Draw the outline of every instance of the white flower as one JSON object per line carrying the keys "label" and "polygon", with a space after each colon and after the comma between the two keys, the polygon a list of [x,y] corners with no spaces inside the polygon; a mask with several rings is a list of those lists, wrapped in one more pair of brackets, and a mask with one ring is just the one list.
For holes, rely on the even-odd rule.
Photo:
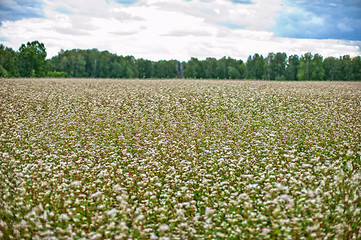
{"label": "white flower", "polygon": [[79,181],[75,181],[71,183],[71,185],[77,187],[81,185],[81,182]]}
{"label": "white flower", "polygon": [[354,155],[353,154],[354,152],[353,151],[349,149],[346,154],[348,156]]}
{"label": "white flower", "polygon": [[282,190],[286,190],[287,188],[280,183],[277,183],[276,186],[278,189],[282,191]]}
{"label": "white flower", "polygon": [[271,232],[271,229],[268,227],[264,227],[266,228],[263,228],[261,234],[259,235],[266,236]]}
{"label": "white flower", "polygon": [[170,238],[165,236],[163,236],[158,239],[160,240],[170,240]]}
{"label": "white flower", "polygon": [[109,210],[106,212],[109,217],[114,218],[115,218],[118,212],[118,210],[114,208],[110,210]]}
{"label": "white flower", "polygon": [[216,211],[212,209],[213,208],[207,207],[206,206],[205,215],[207,216],[212,214]]}
{"label": "white flower", "polygon": [[102,194],[102,192],[98,191],[90,196],[93,198],[97,198],[101,196]]}
{"label": "white flower", "polygon": [[347,164],[348,169],[351,171],[353,170],[353,165],[351,161],[348,161]]}
{"label": "white flower", "polygon": [[119,184],[117,184],[113,186],[113,188],[114,192],[119,193],[117,192],[121,192],[122,188]]}
{"label": "white flower", "polygon": [[150,234],[150,239],[152,240],[156,240],[159,238],[153,233]]}
{"label": "white flower", "polygon": [[146,217],[142,214],[141,214],[137,216],[136,220],[139,221],[146,219],[144,218]]}
{"label": "white flower", "polygon": [[97,240],[102,238],[102,234],[98,233],[95,233],[93,232],[89,234],[89,239],[92,240]]}
{"label": "white flower", "polygon": [[315,192],[311,190],[307,190],[309,191],[307,193],[310,198],[314,198],[315,196]]}
{"label": "white flower", "polygon": [[313,225],[315,226],[308,226],[306,227],[306,231],[311,232],[315,231],[319,229],[319,226],[317,225]]}
{"label": "white flower", "polygon": [[59,217],[59,220],[64,221],[68,221],[69,219],[68,215],[65,213],[63,215],[62,213]]}
{"label": "white flower", "polygon": [[0,221],[0,227],[4,229],[8,226],[7,225],[6,222],[5,222],[1,220]]}
{"label": "white flower", "polygon": [[249,190],[255,188],[259,187],[258,186],[258,184],[256,183],[254,184],[250,184],[246,186],[246,189]]}
{"label": "white flower", "polygon": [[160,231],[158,232],[162,232],[169,231],[170,228],[169,227],[167,224],[163,224],[161,225],[160,225],[158,230]]}
{"label": "white flower", "polygon": [[283,194],[279,196],[279,200],[280,199],[284,200],[287,204],[288,209],[289,208],[292,208],[294,206],[294,202],[293,198],[286,194]]}

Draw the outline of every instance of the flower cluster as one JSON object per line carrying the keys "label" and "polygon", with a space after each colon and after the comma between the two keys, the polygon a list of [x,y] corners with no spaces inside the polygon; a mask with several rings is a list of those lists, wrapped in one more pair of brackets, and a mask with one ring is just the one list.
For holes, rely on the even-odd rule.
{"label": "flower cluster", "polygon": [[334,239],[355,239],[361,236],[361,84],[333,82],[293,82],[184,80],[28,79],[0,79],[0,238],[11,239],[236,239],[292,239],[311,238]]}

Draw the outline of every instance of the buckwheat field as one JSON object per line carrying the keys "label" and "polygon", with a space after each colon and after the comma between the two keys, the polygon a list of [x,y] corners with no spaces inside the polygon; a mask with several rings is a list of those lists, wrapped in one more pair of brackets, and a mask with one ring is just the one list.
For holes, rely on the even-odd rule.
{"label": "buckwheat field", "polygon": [[248,81],[174,80],[36,79],[0,79],[0,239],[361,239],[361,83],[343,82],[282,82]]}

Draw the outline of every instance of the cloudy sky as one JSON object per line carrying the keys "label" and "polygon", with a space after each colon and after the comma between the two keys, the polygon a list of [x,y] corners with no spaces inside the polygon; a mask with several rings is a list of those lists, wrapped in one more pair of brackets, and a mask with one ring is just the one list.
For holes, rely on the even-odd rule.
{"label": "cloudy sky", "polygon": [[200,58],[228,56],[244,60],[255,53],[266,55],[270,52],[285,52],[289,55],[294,54],[302,55],[307,52],[318,53],[324,56],[361,55],[361,0],[0,0],[0,43],[17,50],[22,43],[37,40],[45,44],[49,57],[56,56],[60,49],[90,49],[95,48],[122,55],[131,55],[152,60],[171,59],[188,60],[192,57]]}

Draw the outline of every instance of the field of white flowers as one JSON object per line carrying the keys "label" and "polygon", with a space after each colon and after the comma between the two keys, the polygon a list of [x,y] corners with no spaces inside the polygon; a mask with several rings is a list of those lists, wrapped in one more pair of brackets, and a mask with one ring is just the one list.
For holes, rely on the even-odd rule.
{"label": "field of white flowers", "polygon": [[360,239],[361,233],[361,83],[329,82],[289,82],[178,80],[10,79],[0,79],[0,239],[277,239]]}

